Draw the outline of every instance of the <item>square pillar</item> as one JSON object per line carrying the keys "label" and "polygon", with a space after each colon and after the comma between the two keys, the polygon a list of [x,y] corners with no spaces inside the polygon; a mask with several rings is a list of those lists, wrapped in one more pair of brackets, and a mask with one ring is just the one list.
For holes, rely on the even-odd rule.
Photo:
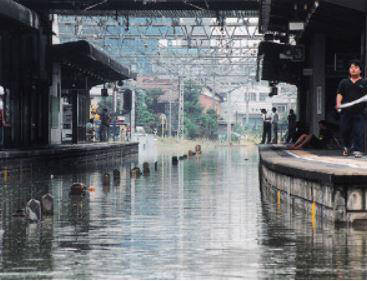
{"label": "square pillar", "polygon": [[310,115],[310,130],[313,134],[318,135],[319,131],[318,121],[325,119],[325,34],[315,34],[312,38],[310,46],[310,57],[312,70],[313,70],[311,79],[310,80],[310,90],[309,95],[310,99],[308,105],[312,107],[309,109]]}

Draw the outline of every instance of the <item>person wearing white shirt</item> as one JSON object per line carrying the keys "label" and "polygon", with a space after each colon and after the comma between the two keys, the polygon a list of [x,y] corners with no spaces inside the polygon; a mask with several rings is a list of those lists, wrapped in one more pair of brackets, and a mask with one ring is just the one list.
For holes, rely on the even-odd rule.
{"label": "person wearing white shirt", "polygon": [[271,118],[270,114],[267,113],[266,109],[261,109],[261,111],[263,122],[263,128],[262,139],[261,144],[265,144],[265,140],[267,144],[271,143]]}

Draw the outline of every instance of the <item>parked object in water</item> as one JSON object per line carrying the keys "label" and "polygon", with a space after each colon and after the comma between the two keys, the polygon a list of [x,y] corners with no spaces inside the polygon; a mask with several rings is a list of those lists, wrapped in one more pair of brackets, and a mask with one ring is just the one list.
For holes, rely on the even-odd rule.
{"label": "parked object in water", "polygon": [[103,186],[110,185],[110,174],[106,172],[107,173],[104,173],[102,182],[103,184]]}
{"label": "parked object in water", "polygon": [[178,160],[177,156],[173,156],[172,159],[172,163],[173,165],[177,165],[178,164]]}
{"label": "parked object in water", "polygon": [[113,178],[115,179],[119,178],[120,180],[120,171],[116,169],[114,169],[113,172]]}
{"label": "parked object in water", "polygon": [[41,199],[41,201],[42,213],[46,215],[52,215],[53,213],[53,209],[54,205],[53,200],[53,196],[51,194],[47,193],[48,194],[43,195]]}
{"label": "parked object in water", "polygon": [[42,217],[40,201],[34,199],[30,199],[32,200],[29,200],[26,206],[26,211],[25,209],[26,217],[27,219],[33,222],[40,221]]}
{"label": "parked object in water", "polygon": [[84,184],[82,183],[75,183],[71,186],[69,195],[71,195],[84,196],[86,192],[86,188]]}
{"label": "parked object in water", "polygon": [[142,172],[141,174],[141,171],[139,167],[134,167],[130,172],[130,176],[133,177],[137,177],[141,176]]}
{"label": "parked object in water", "polygon": [[149,163],[148,162],[144,162],[143,165],[143,174],[145,175],[149,175],[150,173]]}

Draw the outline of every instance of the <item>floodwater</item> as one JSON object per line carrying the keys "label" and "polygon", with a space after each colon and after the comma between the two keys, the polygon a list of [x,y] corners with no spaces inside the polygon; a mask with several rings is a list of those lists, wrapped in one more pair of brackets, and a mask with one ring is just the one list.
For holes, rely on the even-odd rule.
{"label": "floodwater", "polygon": [[[367,231],[348,228],[338,229],[321,221],[312,222],[308,215],[295,212],[290,206],[271,200],[265,201],[261,195],[258,176],[258,156],[256,147],[252,146],[220,147],[214,150],[206,151],[200,156],[181,161],[178,166],[171,166],[170,155],[152,154],[152,148],[142,147],[142,152],[155,157],[159,164],[156,172],[152,166],[150,175],[130,179],[130,169],[146,158],[121,160],[116,159],[93,166],[77,167],[69,166],[41,167],[37,165],[27,169],[7,170],[2,167],[1,188],[0,279],[259,279],[367,279]],[[40,223],[31,223],[11,215],[18,209],[23,207],[30,198],[38,198],[49,191],[55,198],[55,211],[53,216],[43,218]],[[94,187],[84,198],[71,198],[68,193],[71,184],[78,181]],[[116,168],[120,173],[119,180],[113,179],[112,172]],[[105,173],[111,174],[110,182],[105,180]]]}

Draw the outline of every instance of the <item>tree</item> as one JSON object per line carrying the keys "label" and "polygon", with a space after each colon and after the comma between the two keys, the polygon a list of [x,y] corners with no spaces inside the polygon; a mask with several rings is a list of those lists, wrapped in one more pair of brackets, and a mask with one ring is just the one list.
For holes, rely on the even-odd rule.
{"label": "tree", "polygon": [[207,112],[202,115],[201,120],[201,129],[202,135],[210,139],[215,139],[217,138],[218,124],[217,119],[218,121],[218,115],[217,115],[215,110],[213,109],[209,109]]}
{"label": "tree", "polygon": [[196,84],[192,81],[184,81],[184,104],[185,126],[185,130],[186,136],[192,139],[198,137],[200,134],[200,129],[199,124],[201,123],[202,113],[202,109],[199,102],[199,96],[203,88]]}
{"label": "tree", "polygon": [[136,123],[141,126],[143,126],[149,132],[155,128],[159,125],[159,121],[157,108],[158,100],[159,96],[163,95],[162,89],[136,89]]}

